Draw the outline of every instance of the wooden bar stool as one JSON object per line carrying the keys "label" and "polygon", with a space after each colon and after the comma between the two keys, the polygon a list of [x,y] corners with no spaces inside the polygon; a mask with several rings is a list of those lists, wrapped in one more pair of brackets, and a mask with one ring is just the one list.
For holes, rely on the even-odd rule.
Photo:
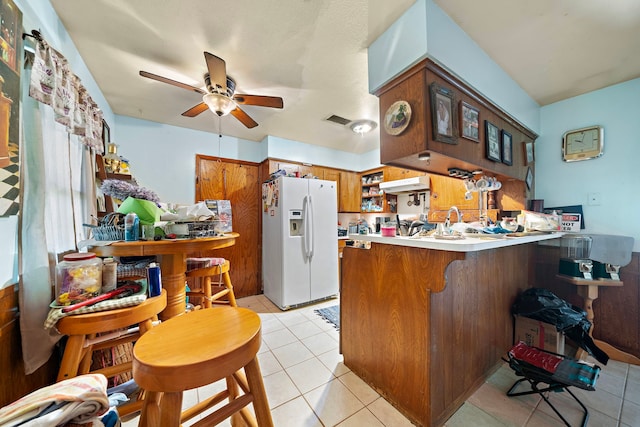
{"label": "wooden bar stool", "polygon": [[[208,310],[198,310],[167,320],[141,337],[134,347],[133,373],[134,381],[146,390],[143,409],[139,425],[153,427],[175,427],[227,399],[227,403],[199,421],[196,425],[215,425],[232,416],[234,421],[241,417],[249,426],[273,426],[272,420],[257,357],[261,342],[261,318],[250,309],[233,307],[219,307]],[[181,413],[183,391],[213,383],[226,378],[227,388]],[[253,402],[255,418],[245,406]],[[239,395],[238,385],[244,393]]]}
{"label": "wooden bar stool", "polygon": [[[237,305],[229,273],[230,267],[230,262],[223,258],[187,258],[187,271],[186,276],[191,290],[185,293],[189,297],[201,298],[202,306],[197,306],[197,308],[209,308],[214,304],[226,304],[236,308]],[[225,300],[221,299],[226,296]]]}
{"label": "wooden bar stool", "polygon": [[[152,328],[152,321],[157,320],[157,316],[166,306],[166,293],[164,289],[160,296],[147,299],[139,305],[122,308],[91,313],[66,316],[58,321],[56,327],[58,331],[68,337],[58,374],[57,381],[63,380],[87,373],[101,373],[108,378],[132,370],[132,361],[106,367],[92,371],[90,370],[93,352],[137,340]],[[118,332],[112,333],[114,337],[93,345],[92,340],[99,334],[104,334],[128,328],[137,324],[140,330],[122,335]],[[142,403],[137,401],[132,404],[124,405],[118,409],[121,416],[141,409]]]}

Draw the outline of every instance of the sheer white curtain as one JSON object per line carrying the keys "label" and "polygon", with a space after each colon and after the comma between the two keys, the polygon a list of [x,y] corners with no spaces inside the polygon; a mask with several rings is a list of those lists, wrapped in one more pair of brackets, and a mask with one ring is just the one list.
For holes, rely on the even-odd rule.
{"label": "sheer white curtain", "polygon": [[55,265],[60,254],[75,250],[77,242],[86,238],[83,223],[89,223],[91,215],[95,213],[93,156],[77,136],[69,134],[65,126],[55,121],[55,114],[50,106],[40,103],[28,96],[30,67],[26,66],[22,79],[22,145],[20,150],[22,157],[22,187],[20,252],[21,256],[20,299],[20,320],[23,358],[26,373],[30,374],[48,360],[59,337],[55,332],[50,333],[44,329],[43,324],[49,311],[49,305],[54,298],[55,274]]}

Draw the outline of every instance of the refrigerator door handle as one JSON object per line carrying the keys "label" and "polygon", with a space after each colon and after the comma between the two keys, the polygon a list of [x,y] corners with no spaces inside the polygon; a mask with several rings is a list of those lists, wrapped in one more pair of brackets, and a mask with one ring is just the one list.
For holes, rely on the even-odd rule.
{"label": "refrigerator door handle", "polygon": [[309,194],[307,204],[308,208],[307,213],[307,230],[309,238],[308,239],[308,250],[307,252],[310,259],[314,256],[314,241],[313,230],[314,226],[313,221],[313,201],[311,196]]}
{"label": "refrigerator door handle", "polygon": [[304,254],[305,258],[309,258],[309,238],[310,234],[309,227],[309,199],[308,201],[309,196],[305,195],[303,199],[303,246]]}

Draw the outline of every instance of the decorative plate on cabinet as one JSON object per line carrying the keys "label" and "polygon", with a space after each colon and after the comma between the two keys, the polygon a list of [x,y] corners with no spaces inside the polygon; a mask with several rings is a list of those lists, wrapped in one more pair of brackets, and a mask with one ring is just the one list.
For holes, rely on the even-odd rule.
{"label": "decorative plate on cabinet", "polygon": [[408,102],[400,100],[394,103],[386,110],[384,121],[384,130],[390,135],[398,135],[404,131],[410,122],[411,116],[411,108]]}

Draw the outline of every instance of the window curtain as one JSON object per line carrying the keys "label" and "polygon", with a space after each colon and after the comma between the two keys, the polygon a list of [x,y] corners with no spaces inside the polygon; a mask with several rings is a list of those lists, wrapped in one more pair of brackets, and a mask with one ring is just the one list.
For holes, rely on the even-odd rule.
{"label": "window curtain", "polygon": [[23,360],[26,374],[32,373],[49,360],[59,336],[54,330],[46,331],[43,325],[49,311],[49,304],[54,300],[55,276],[55,266],[62,254],[75,251],[79,241],[86,238],[83,223],[90,223],[91,215],[95,215],[95,189],[94,156],[81,136],[69,133],[68,126],[59,122],[56,112],[49,106],[29,96],[29,88],[33,62],[32,58],[25,61],[21,92],[22,108],[22,163],[24,167],[22,177],[21,229],[19,250],[21,269],[19,294],[20,322]]}

